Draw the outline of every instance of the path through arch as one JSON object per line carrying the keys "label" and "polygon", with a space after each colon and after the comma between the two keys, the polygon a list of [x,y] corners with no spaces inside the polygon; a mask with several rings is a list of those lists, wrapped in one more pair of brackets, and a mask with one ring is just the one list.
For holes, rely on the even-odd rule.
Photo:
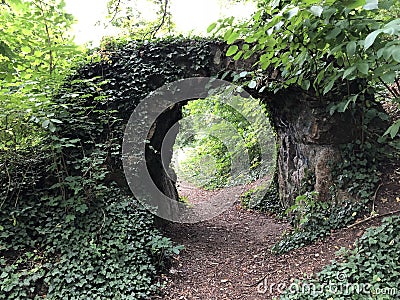
{"label": "path through arch", "polygon": [[[338,230],[328,237],[313,244],[279,256],[272,254],[270,250],[282,235],[283,231],[289,228],[288,224],[261,212],[245,210],[241,207],[238,197],[241,191],[251,187],[247,185],[221,190],[228,197],[235,198],[235,205],[220,215],[210,220],[194,224],[169,223],[163,229],[164,234],[170,237],[174,242],[185,246],[185,250],[173,259],[171,267],[167,274],[162,274],[162,281],[167,283],[162,295],[154,299],[179,300],[251,300],[272,299],[292,283],[295,278],[299,279],[307,277],[319,271],[332,260],[336,258],[335,253],[342,247],[353,247],[355,240],[361,236],[366,228],[380,223],[378,219],[349,229]],[[388,188],[379,192],[378,199],[383,197],[392,201],[377,202],[377,209],[383,213],[395,209],[387,204],[396,204],[394,191]],[[198,189],[180,187],[180,193],[200,198],[211,197],[214,192],[205,191]]]}

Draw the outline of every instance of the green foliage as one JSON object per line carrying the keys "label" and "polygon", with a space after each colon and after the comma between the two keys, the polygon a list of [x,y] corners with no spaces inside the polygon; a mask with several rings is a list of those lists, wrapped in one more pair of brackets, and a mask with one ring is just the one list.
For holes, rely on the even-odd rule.
{"label": "green foliage", "polygon": [[154,278],[158,267],[168,255],[179,252],[180,248],[172,247],[171,241],[163,237],[153,228],[151,216],[137,205],[131,198],[120,195],[119,190],[109,189],[108,195],[78,212],[67,211],[62,206],[54,204],[48,197],[26,199],[15,207],[7,206],[1,210],[2,226],[0,237],[2,267],[1,268],[0,299],[40,298],[45,295],[49,299],[80,299],[84,298],[99,299],[143,299],[155,291]]}
{"label": "green foliage", "polygon": [[[370,138],[362,144],[361,140],[351,144],[342,145],[342,160],[338,163],[331,167],[333,170],[334,186],[331,187],[332,201],[329,203],[316,201],[314,189],[315,181],[312,177],[313,173],[309,171],[309,175],[304,178],[300,196],[297,197],[294,205],[285,212],[290,218],[294,228],[293,232],[288,233],[274,246],[273,251],[277,253],[282,253],[311,243],[321,237],[329,235],[332,230],[342,228],[350,224],[367,212],[368,208],[374,200],[375,194],[380,181],[380,174],[379,166],[383,161],[387,161],[394,158],[393,153],[393,149]],[[376,213],[372,210],[371,214]]]}
{"label": "green foliage", "polygon": [[353,202],[349,200],[338,203],[316,201],[316,192],[308,192],[297,197],[294,205],[289,208],[286,213],[291,217],[291,222],[294,230],[285,234],[282,239],[273,246],[272,251],[277,254],[281,254],[309,244],[320,238],[324,237],[330,234],[332,230],[341,228],[355,221],[365,210],[365,204],[362,202]]}
{"label": "green foliage", "polygon": [[[254,99],[246,99],[232,95],[227,103],[217,97],[191,101],[183,108],[183,118],[180,122],[181,128],[175,148],[181,148],[186,157],[178,162],[178,175],[184,179],[206,189],[213,189],[231,185],[242,184],[259,178],[270,172],[269,167],[261,158],[262,143],[269,144],[268,140],[260,140],[259,135],[268,117],[264,106],[258,101]],[[232,170],[235,163],[244,155],[248,156],[249,165],[241,166],[243,170]],[[188,133],[195,133],[188,137]],[[263,112],[260,114],[260,107]]]}
{"label": "green foliage", "polygon": [[[227,54],[236,60],[256,56],[261,72],[254,75],[252,86],[264,89],[264,84],[255,84],[265,82],[265,70],[269,74],[268,89],[275,91],[291,85],[296,85],[313,92],[320,97],[330,92],[345,94],[340,98],[335,100],[330,113],[342,112],[351,107],[357,102],[364,103],[366,95],[374,92],[384,99],[389,98],[397,104],[400,96],[399,91],[400,81],[399,77],[400,47],[399,41],[400,31],[400,19],[387,11],[400,9],[398,2],[390,0],[372,1],[373,0],[347,1],[332,0],[320,1],[315,0],[305,1],[296,0],[290,1],[277,1],[260,1],[260,10],[254,14],[252,19],[240,25],[235,25],[232,18],[219,21],[218,25],[209,26],[210,31],[221,32],[225,41],[230,45]],[[393,137],[397,134],[399,126],[396,122],[386,133]],[[351,82],[357,80],[357,91],[353,91]],[[274,70],[280,70],[278,75]]]}
{"label": "green foliage", "polygon": [[108,15],[108,22],[115,27],[121,29],[121,37],[127,38],[132,40],[133,39],[145,40],[152,39],[156,36],[160,36],[167,34],[171,35],[173,31],[174,27],[170,10],[170,4],[168,0],[147,0],[146,3],[148,11],[155,12],[151,20],[146,20],[142,15],[141,9],[143,8],[143,2],[140,1],[112,0],[107,1]]}
{"label": "green foliage", "polygon": [[279,200],[278,181],[278,178],[276,170],[273,177],[270,182],[260,184],[260,185],[253,189],[251,189],[244,193],[240,197],[241,205],[246,208],[259,210],[264,212],[273,213],[277,215],[278,217],[282,215],[283,208],[282,207]]}
{"label": "green foliage", "polygon": [[179,166],[177,169],[179,177],[200,187],[210,190],[226,186],[229,179],[230,169],[230,156],[229,152],[222,142],[216,138],[209,137],[196,141],[196,145],[185,149],[185,159],[179,162]]}
{"label": "green foliage", "polygon": [[[58,117],[66,127],[61,132],[59,128],[46,139],[49,144],[45,145],[35,153],[10,157],[1,173],[10,181],[2,181],[2,200],[1,219],[6,221],[1,225],[0,240],[1,258],[4,262],[1,272],[2,279],[0,299],[16,299],[46,295],[48,299],[75,298],[109,299],[116,297],[120,299],[143,299],[155,292],[156,287],[154,279],[157,271],[167,257],[175,253],[179,253],[180,247],[173,247],[171,241],[161,236],[153,227],[153,218],[148,212],[141,209],[133,199],[105,178],[110,174],[106,161],[120,154],[118,145],[110,144],[114,139],[109,136],[105,141],[96,143],[96,147],[92,149],[90,139],[83,143],[81,139],[69,136],[86,129],[91,137],[100,138],[105,126],[102,122],[87,124],[86,107],[74,106],[72,111],[61,111]],[[117,122],[104,110],[100,110],[96,112],[109,122]],[[64,97],[73,96],[73,92],[67,93],[64,89]]]}
{"label": "green foliage", "polygon": [[264,183],[254,188],[250,189],[241,195],[240,196],[241,203],[242,207],[250,209],[256,209],[258,204],[259,200],[263,198],[268,188],[268,183]]}
{"label": "green foliage", "polygon": [[3,1],[0,5],[0,21],[2,25],[0,29],[0,120],[0,150],[13,149],[34,146],[42,136],[44,131],[53,131],[58,120],[54,118],[54,114],[50,113],[46,110],[54,91],[61,85],[65,76],[69,74],[71,69],[82,57],[82,52],[72,41],[71,37],[67,33],[73,22],[73,17],[64,11],[64,2],[52,0],[44,1],[19,1]]}
{"label": "green foliage", "polygon": [[[44,295],[51,299],[75,298],[106,299],[143,299],[154,293],[157,288],[155,276],[171,255],[179,253],[182,247],[172,245],[170,240],[162,236],[154,229],[152,216],[139,207],[135,200],[130,197],[121,169],[121,145],[124,126],[136,104],[151,91],[169,81],[204,72],[209,60],[209,41],[189,42],[182,40],[148,43],[132,43],[122,46],[110,45],[109,49],[99,49],[98,54],[102,59],[83,66],[60,87],[45,112],[52,115],[54,129],[48,130],[35,147],[28,148],[21,146],[19,151],[2,151],[0,158],[0,201],[1,209],[0,242],[1,276],[0,299],[40,298]],[[170,61],[183,59],[193,62],[186,67]]]}
{"label": "green foliage", "polygon": [[400,217],[397,216],[384,219],[382,225],[378,227],[368,229],[366,233],[360,238],[356,245],[355,249],[341,251],[340,256],[340,262],[335,261],[320,272],[313,279],[301,282],[297,280],[290,287],[279,299],[396,299],[396,294],[398,297],[400,282],[400,267],[398,254],[400,251],[400,242],[399,238],[400,226]]}
{"label": "green foliage", "polygon": [[292,224],[294,228],[293,232],[288,233],[274,246],[273,251],[277,253],[282,253],[311,243],[319,238],[324,237],[330,234],[332,230],[342,228],[351,223],[367,211],[368,205],[373,201],[374,195],[380,180],[379,164],[384,160],[390,159],[390,149],[386,146],[372,140],[371,142],[365,141],[363,144],[360,140],[353,144],[342,145],[342,155],[343,159],[337,164],[332,166],[335,185],[331,187],[332,201],[331,203],[315,201],[316,194],[313,191],[315,181],[312,177],[306,176],[303,181],[302,194],[296,198],[295,204],[285,212],[291,219]]}
{"label": "green foliage", "polygon": [[[329,234],[331,230],[347,225],[364,207],[367,201],[371,199],[378,183],[379,177],[377,166],[383,148],[384,138],[377,138],[384,133],[370,133],[369,129],[374,122],[383,123],[389,120],[387,116],[375,108],[375,100],[389,99],[395,103],[399,102],[399,60],[397,56],[399,49],[400,22],[398,17],[386,11],[393,9],[399,9],[399,5],[393,1],[367,1],[363,0],[350,2],[330,0],[326,1],[260,1],[258,12],[254,14],[252,20],[236,26],[231,17],[209,27],[210,31],[222,34],[224,40],[230,45],[226,54],[236,60],[254,57],[258,60],[259,72],[252,73],[252,78],[247,87],[261,91],[265,89],[276,92],[293,85],[297,85],[321,101],[326,99],[327,110],[332,114],[350,109],[356,115],[362,115],[361,123],[362,141],[357,145],[348,145],[344,153],[343,163],[336,167],[337,184],[332,189],[332,195],[336,197],[338,188],[346,191],[360,202],[354,203],[349,199],[332,199],[339,207],[316,202],[312,193],[313,182],[297,197],[296,204],[288,211],[293,217],[294,232],[285,236],[274,248],[274,252],[283,252],[311,242],[320,237]],[[397,122],[392,124],[385,134],[395,138],[399,127]],[[332,101],[327,93],[336,95]]]}
{"label": "green foliage", "polygon": [[359,141],[353,144],[342,145],[343,160],[334,167],[333,175],[335,179],[336,186],[334,188],[344,190],[358,199],[366,201],[371,200],[380,181],[380,172],[378,168],[383,159],[388,157],[383,146],[378,143],[373,143],[367,142],[363,144]]}

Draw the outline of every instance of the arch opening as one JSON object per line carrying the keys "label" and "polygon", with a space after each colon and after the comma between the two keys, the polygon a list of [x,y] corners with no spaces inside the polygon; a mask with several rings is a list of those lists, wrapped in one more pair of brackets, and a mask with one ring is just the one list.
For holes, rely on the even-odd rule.
{"label": "arch opening", "polygon": [[[261,101],[252,97],[246,98],[239,96],[230,98],[231,105],[224,103],[218,96],[202,99],[192,100],[182,107],[182,118],[179,122],[179,130],[173,148],[171,167],[174,171],[173,179],[176,181],[179,198],[189,204],[193,201],[207,201],[207,197],[212,197],[217,190],[234,187],[241,187],[240,192],[246,189],[246,185],[252,183],[252,188],[258,188],[259,191],[267,189],[275,170],[274,135],[268,120],[267,110]],[[256,207],[261,198],[254,197],[245,204],[249,207]],[[192,191],[203,191],[192,196]],[[262,151],[269,151],[263,155]]]}
{"label": "arch opening", "polygon": [[[190,223],[209,219],[218,215],[232,205],[235,199],[213,198],[206,202],[196,203],[190,207],[179,202],[179,196],[175,185],[176,181],[176,174],[171,167],[174,145],[179,132],[179,122],[188,121],[186,127],[190,126],[189,135],[195,137],[195,129],[203,128],[203,134],[207,132],[212,141],[221,143],[222,149],[219,153],[226,157],[224,170],[232,182],[241,180],[252,172],[273,172],[275,163],[275,141],[268,118],[260,102],[251,99],[250,95],[240,87],[219,79],[204,77],[195,77],[178,81],[165,85],[149,95],[136,107],[130,118],[125,131],[123,147],[124,169],[129,185],[136,198],[149,206],[154,207],[154,211],[159,217],[173,221]],[[200,105],[201,114],[185,116],[182,112],[182,108],[186,103],[190,108],[190,104]],[[210,106],[211,102],[214,109],[217,104],[226,116],[216,116],[210,119],[211,111],[207,112],[202,105]],[[201,99],[200,102],[189,101],[193,99]],[[201,117],[195,122],[196,117]],[[242,136],[238,132],[242,131]]]}

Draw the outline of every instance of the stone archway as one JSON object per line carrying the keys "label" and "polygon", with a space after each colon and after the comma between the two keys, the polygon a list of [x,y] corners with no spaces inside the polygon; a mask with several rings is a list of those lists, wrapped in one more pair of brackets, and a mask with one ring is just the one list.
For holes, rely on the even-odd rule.
{"label": "stone archway", "polygon": [[[133,43],[105,50],[101,53],[104,59],[100,62],[84,66],[77,74],[77,78],[89,79],[98,76],[104,83],[101,88],[105,95],[111,99],[106,106],[120,120],[113,123],[106,131],[118,132],[121,141],[125,124],[138,103],[148,94],[166,83],[189,77],[209,77],[221,75],[229,70],[238,72],[251,69],[255,61],[234,61],[225,55],[227,45],[221,42],[205,40],[172,40],[149,43]],[[332,95],[322,98],[307,94],[300,89],[290,88],[278,93],[266,92],[261,95],[254,93],[255,97],[265,102],[271,113],[271,121],[276,130],[279,149],[277,165],[279,190],[281,204],[285,207],[289,206],[301,190],[303,180],[311,174],[315,190],[319,192],[321,201],[330,199],[329,188],[332,182],[332,175],[328,163],[340,159],[340,145],[355,140],[359,133],[359,118],[350,112],[331,115],[326,111],[327,103],[332,100]],[[156,185],[169,197],[177,199],[178,195],[174,182],[170,179],[169,170],[165,170],[160,155],[162,142],[166,133],[181,117],[181,105],[176,105],[163,113],[157,120],[153,131],[149,137],[153,151],[148,151],[146,157],[151,175]],[[117,156],[109,160],[114,175],[107,178],[112,181],[123,182],[121,170],[121,158]],[[93,100],[86,101],[91,105]]]}

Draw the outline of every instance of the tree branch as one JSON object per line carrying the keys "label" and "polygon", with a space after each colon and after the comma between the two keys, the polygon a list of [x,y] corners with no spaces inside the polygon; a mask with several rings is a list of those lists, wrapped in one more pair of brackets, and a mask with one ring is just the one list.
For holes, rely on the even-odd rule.
{"label": "tree branch", "polygon": [[46,18],[45,10],[42,5],[50,5],[40,0],[38,0],[37,3],[34,1],[32,2],[40,11],[42,15],[44,21],[43,21],[45,28],[46,35],[47,45],[49,49],[49,72],[50,76],[52,76],[54,69],[53,61],[54,57],[53,56],[52,45],[52,41],[50,31]]}
{"label": "tree branch", "polygon": [[121,0],[118,0],[114,9],[113,15],[109,23],[112,23],[115,19],[118,12],[119,8],[121,4]]}
{"label": "tree branch", "polygon": [[387,216],[394,215],[400,213],[400,210],[396,210],[384,214],[374,215],[376,216],[371,216],[356,223],[352,224],[347,227],[347,229],[349,229],[358,225],[366,222],[377,218],[381,218]]}
{"label": "tree branch", "polygon": [[164,1],[164,2],[162,6],[162,15],[160,23],[157,26],[154,30],[146,34],[145,37],[149,34],[151,35],[151,39],[155,37],[155,36],[162,27],[165,24],[168,13],[168,10],[169,0],[161,0]]}

